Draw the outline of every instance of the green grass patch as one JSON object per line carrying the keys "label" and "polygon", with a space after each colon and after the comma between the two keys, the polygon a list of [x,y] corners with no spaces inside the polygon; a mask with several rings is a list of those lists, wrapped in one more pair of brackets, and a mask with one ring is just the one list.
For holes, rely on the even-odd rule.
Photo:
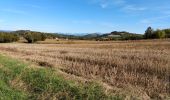
{"label": "green grass patch", "polygon": [[[82,84],[78,85],[76,84],[72,81],[64,80],[63,77],[59,76],[55,74],[54,70],[53,70],[49,68],[28,68],[29,64],[26,64],[16,60],[0,55],[0,100],[29,100],[27,99],[35,100],[39,99],[40,100],[45,99],[50,100],[54,99],[65,100],[102,100],[111,99],[115,100],[119,100],[123,99],[118,97],[107,95],[106,95],[102,87],[98,84],[94,83]],[[12,81],[17,79],[21,80],[16,84],[20,84],[19,82],[23,82],[26,88],[26,90],[22,89],[22,87],[14,87],[11,83]]]}
{"label": "green grass patch", "polygon": [[10,86],[10,81],[11,81],[19,75],[22,71],[26,65],[18,62],[19,61],[13,60],[9,60],[9,59],[5,57],[0,55],[0,100],[22,100],[27,98],[25,93],[21,92],[23,91],[18,91],[18,90]]}
{"label": "green grass patch", "polygon": [[[102,89],[103,88],[98,85],[93,84],[90,84],[82,86],[77,86],[73,83],[65,80],[60,77],[55,75],[52,70],[48,69],[27,69],[22,76],[22,81],[23,79],[25,83],[29,85],[29,90],[30,90],[34,97],[32,98],[37,98],[37,97],[41,99],[56,99],[56,98],[64,100],[67,99],[76,99],[78,100],[87,98],[86,99],[96,100],[109,98],[105,95],[105,94]],[[45,95],[45,97],[42,96]]]}

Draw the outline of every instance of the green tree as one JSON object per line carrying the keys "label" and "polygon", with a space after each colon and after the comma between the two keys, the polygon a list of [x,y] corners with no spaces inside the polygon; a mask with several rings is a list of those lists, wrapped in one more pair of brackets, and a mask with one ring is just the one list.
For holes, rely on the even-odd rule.
{"label": "green tree", "polygon": [[24,37],[28,42],[29,43],[33,43],[34,41],[34,40],[33,36],[31,32],[27,32],[29,33],[25,33]]}
{"label": "green tree", "polygon": [[42,33],[38,32],[34,32],[31,31],[27,32],[24,34],[24,38],[29,42],[27,43],[33,43],[39,41],[44,41],[46,39],[46,35]]}
{"label": "green tree", "polygon": [[1,32],[0,35],[0,43],[4,43],[15,42],[19,40],[19,36],[18,35],[13,33]]}
{"label": "green tree", "polygon": [[47,36],[46,34],[42,33],[41,36],[41,40],[44,41],[46,40]]}
{"label": "green tree", "polygon": [[153,37],[154,30],[150,27],[149,26],[145,32],[144,37],[146,39],[154,38]]}
{"label": "green tree", "polygon": [[164,29],[166,36],[166,38],[170,38],[170,29]]}
{"label": "green tree", "polygon": [[160,31],[159,29],[155,31],[154,34],[154,38],[161,39],[161,38],[165,38],[166,36],[166,35],[165,31],[161,30]]}

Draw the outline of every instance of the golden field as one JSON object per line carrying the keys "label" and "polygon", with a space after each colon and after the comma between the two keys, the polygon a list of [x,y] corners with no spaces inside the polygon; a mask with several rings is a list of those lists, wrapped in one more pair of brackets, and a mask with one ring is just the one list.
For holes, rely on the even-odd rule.
{"label": "golden field", "polygon": [[38,42],[37,44],[15,43],[0,44],[0,53],[16,58],[23,60],[29,61],[44,67],[50,67],[55,68],[61,71],[65,77],[69,79],[73,79],[79,81],[95,81],[101,83],[105,87],[107,92],[131,97],[135,96],[140,98],[147,99],[153,98],[154,99],[166,99],[170,97],[170,39],[165,39],[163,40],[151,40],[129,41],[80,41],[76,40],[72,41],[68,40],[62,41],[49,40],[44,42]]}

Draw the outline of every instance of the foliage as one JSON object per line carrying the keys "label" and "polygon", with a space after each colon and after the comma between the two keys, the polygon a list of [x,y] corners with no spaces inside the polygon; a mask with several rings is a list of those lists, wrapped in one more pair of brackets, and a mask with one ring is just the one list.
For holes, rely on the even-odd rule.
{"label": "foliage", "polygon": [[26,32],[24,35],[24,37],[28,42],[29,43],[33,43],[37,41],[44,41],[46,39],[46,35],[42,33],[38,32],[34,32],[28,31],[30,32]]}
{"label": "foliage", "polygon": [[154,31],[153,35],[152,36],[153,38],[162,39],[160,38],[165,38],[166,36],[166,35],[165,31],[161,30],[157,29],[159,30]]}
{"label": "foliage", "polygon": [[170,29],[166,29],[162,30],[165,31],[166,37],[166,38],[170,38]]}
{"label": "foliage", "polygon": [[122,40],[139,40],[143,39],[143,36],[138,34],[127,34],[122,36]]}
{"label": "foliage", "polygon": [[143,35],[141,34],[130,33],[125,31],[119,31],[121,32],[117,31],[113,31],[113,32],[106,34],[101,35],[95,39],[101,41],[116,40],[138,40],[143,39]]}
{"label": "foliage", "polygon": [[19,36],[17,34],[11,33],[0,32],[0,43],[6,43],[15,42],[19,40]]}
{"label": "foliage", "polygon": [[164,29],[162,30],[158,29],[155,31],[150,27],[148,27],[147,30],[146,30],[144,35],[145,39],[157,39],[166,38],[170,38],[170,29]]}
{"label": "foliage", "polygon": [[57,33],[45,33],[33,31],[27,30],[20,30],[12,32],[12,34],[8,33],[0,33],[0,43],[14,42],[20,39],[18,38],[20,37],[24,37],[28,42],[29,43],[33,43],[37,41],[43,41],[47,39],[55,39],[57,38],[62,39],[85,40],[93,40],[102,41],[119,40],[133,40],[150,39],[155,39],[166,38],[170,38],[170,29],[166,29],[153,31],[155,30],[151,28],[153,27],[148,27],[144,34],[145,35],[140,34],[132,33],[124,31],[114,31],[110,33],[101,34],[97,33],[94,33],[80,36],[76,35],[61,34]]}
{"label": "foliage", "polygon": [[58,36],[58,34],[46,33],[46,38],[51,39],[56,39]]}
{"label": "foliage", "polygon": [[153,37],[154,30],[150,27],[149,26],[145,32],[144,37],[146,39],[154,38]]}

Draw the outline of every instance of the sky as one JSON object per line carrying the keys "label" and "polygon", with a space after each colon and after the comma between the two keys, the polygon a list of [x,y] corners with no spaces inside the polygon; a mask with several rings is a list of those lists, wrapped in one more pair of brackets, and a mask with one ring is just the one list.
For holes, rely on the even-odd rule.
{"label": "sky", "polygon": [[130,32],[143,34],[147,27],[150,26],[155,29],[159,28],[161,29],[166,28],[170,28],[170,0],[0,0],[0,30],[29,30],[45,32],[51,32],[74,33],[92,33],[96,32],[105,33],[113,31],[126,31]]}

